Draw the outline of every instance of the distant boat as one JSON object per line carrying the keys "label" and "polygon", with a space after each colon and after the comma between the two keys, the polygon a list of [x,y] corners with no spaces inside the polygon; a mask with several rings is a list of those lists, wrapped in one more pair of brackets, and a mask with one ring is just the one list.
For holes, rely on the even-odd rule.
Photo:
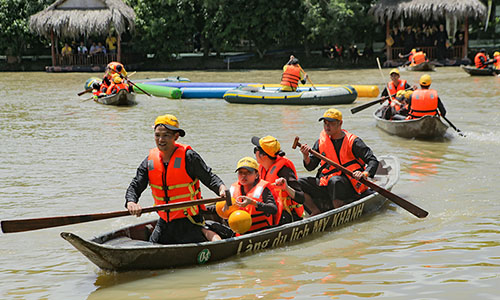
{"label": "distant boat", "polygon": [[489,68],[479,69],[473,66],[463,66],[464,65],[461,66],[464,71],[472,76],[489,76],[496,75],[500,73],[500,70]]}

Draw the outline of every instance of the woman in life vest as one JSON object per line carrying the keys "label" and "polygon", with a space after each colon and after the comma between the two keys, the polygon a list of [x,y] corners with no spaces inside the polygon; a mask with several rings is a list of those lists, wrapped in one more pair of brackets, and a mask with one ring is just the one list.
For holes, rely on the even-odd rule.
{"label": "woman in life vest", "polygon": [[[188,145],[177,143],[178,138],[185,136],[185,131],[180,128],[178,120],[174,115],[166,114],[156,118],[154,125],[154,137],[157,147],[150,150],[149,154],[142,162],[137,170],[136,175],[130,184],[125,195],[126,201],[125,206],[132,215],[140,216],[142,209],[138,203],[140,195],[150,184],[155,205],[186,202],[201,198],[200,182],[217,194],[224,198],[226,188],[221,179],[212,172],[211,168],[207,166],[201,156]],[[221,240],[220,236],[206,226],[204,218],[200,214],[205,206],[193,206],[189,207],[157,212],[160,218],[148,241],[154,243],[167,244],[192,243]]]}
{"label": "woman in life vest", "polygon": [[304,73],[302,69],[299,64],[299,60],[292,55],[291,54],[289,62],[283,67],[283,72],[281,82],[281,91],[285,92],[289,92],[296,91],[298,85],[299,79],[303,85],[305,84],[308,75]]}
{"label": "woman in life vest", "polygon": [[432,82],[431,75],[425,74],[421,76],[419,81],[420,85],[420,89],[415,90],[411,96],[408,100],[409,112],[407,119],[416,119],[426,115],[435,115],[439,114],[444,117],[446,114],[446,110],[438,95],[437,91],[429,88]]}
{"label": "woman in life vest", "polygon": [[304,213],[304,194],[301,189],[299,184],[295,166],[285,155],[285,153],[281,150],[279,141],[275,138],[271,136],[260,138],[253,136],[251,142],[255,145],[254,152],[256,159],[259,164],[259,175],[261,179],[271,183],[271,190],[278,207],[278,212],[275,216],[274,223],[279,225],[303,219]]}
{"label": "woman in life vest", "polygon": [[249,233],[269,228],[274,225],[274,216],[277,212],[277,206],[271,190],[270,183],[259,178],[258,168],[259,168],[257,161],[250,157],[244,157],[238,161],[236,171],[238,174],[238,181],[233,184],[230,189],[231,195],[239,209],[247,211],[251,216],[252,220],[252,224],[247,233]]}

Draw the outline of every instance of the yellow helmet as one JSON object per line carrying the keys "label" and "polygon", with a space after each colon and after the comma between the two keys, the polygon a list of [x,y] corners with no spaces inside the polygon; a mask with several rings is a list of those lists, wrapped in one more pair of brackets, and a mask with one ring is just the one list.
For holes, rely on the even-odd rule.
{"label": "yellow helmet", "polygon": [[122,81],[121,77],[117,74],[114,74],[112,78],[114,83],[121,83]]}
{"label": "yellow helmet", "polygon": [[[238,208],[236,205],[232,205],[225,211],[223,211],[223,207],[225,206],[226,202],[224,201],[220,201],[216,203],[216,211],[219,216],[224,219],[228,219],[232,212],[233,212],[239,209]],[[231,199],[233,204],[235,203],[235,199],[233,198]]]}
{"label": "yellow helmet", "polygon": [[413,90],[406,90],[404,94],[405,99],[409,99],[413,92]]}
{"label": "yellow helmet", "polygon": [[494,52],[493,56],[495,57],[500,55],[500,52],[499,51],[495,51],[497,52]]}
{"label": "yellow helmet", "polygon": [[405,90],[399,90],[398,92],[397,90],[396,97],[397,98],[402,98],[400,97],[404,96],[405,92]]}
{"label": "yellow helmet", "polygon": [[241,234],[243,234],[249,230],[252,224],[252,220],[251,215],[247,212],[243,210],[237,210],[233,212],[232,212],[228,219],[228,223],[231,229],[235,232]]}
{"label": "yellow helmet", "polygon": [[430,86],[432,82],[431,76],[427,74],[425,74],[421,76],[419,82],[421,86]]}
{"label": "yellow helmet", "polygon": [[411,53],[416,53],[417,51],[415,48],[411,50]]}

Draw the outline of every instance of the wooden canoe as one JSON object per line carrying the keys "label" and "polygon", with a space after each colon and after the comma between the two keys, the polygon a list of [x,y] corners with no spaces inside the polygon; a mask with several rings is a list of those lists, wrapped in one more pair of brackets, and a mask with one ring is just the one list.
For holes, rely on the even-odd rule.
{"label": "wooden canoe", "polygon": [[[213,242],[167,245],[154,244],[147,242],[150,234],[156,223],[156,220],[128,227],[101,235],[89,240],[82,238],[75,234],[62,231],[61,236],[101,269],[119,271],[146,269],[160,269],[202,264],[221,260],[237,255],[245,255],[294,243],[309,236],[317,236],[320,232],[336,230],[342,225],[349,223],[380,210],[386,201],[384,197],[375,192],[368,191],[365,196],[354,202],[324,213],[298,221],[257,232]],[[375,183],[389,190],[394,186],[399,179],[400,166],[398,160],[392,156],[382,156],[374,179]]]}
{"label": "wooden canoe", "polygon": [[124,90],[120,90],[118,93],[109,95],[108,96],[100,97],[95,100],[96,102],[107,105],[126,106],[131,106],[137,104],[136,100],[135,102],[136,94],[134,93],[129,93],[128,91]]}
{"label": "wooden canoe", "polygon": [[433,63],[429,62],[424,62],[417,65],[412,65],[408,66],[408,70],[411,71],[434,71],[435,67]]}
{"label": "wooden canoe", "polygon": [[293,92],[282,92],[277,90],[273,91],[250,87],[244,87],[227,91],[223,96],[226,101],[230,103],[247,104],[261,104],[284,105],[326,105],[349,104],[353,102],[357,97],[357,92],[352,86],[342,86],[328,89],[321,89],[315,90],[311,88],[309,91]]}
{"label": "wooden canoe", "polygon": [[464,71],[472,76],[489,76],[496,75],[500,73],[500,70],[493,69],[491,68],[479,69],[473,66],[463,66],[464,65],[461,66]]}
{"label": "wooden canoe", "polygon": [[406,120],[388,120],[381,118],[381,113],[385,106],[381,106],[373,115],[376,121],[376,126],[389,133],[398,136],[408,138],[430,139],[437,138],[442,138],[445,134],[449,126],[442,122],[441,118],[438,116],[432,116],[428,115],[418,119]]}

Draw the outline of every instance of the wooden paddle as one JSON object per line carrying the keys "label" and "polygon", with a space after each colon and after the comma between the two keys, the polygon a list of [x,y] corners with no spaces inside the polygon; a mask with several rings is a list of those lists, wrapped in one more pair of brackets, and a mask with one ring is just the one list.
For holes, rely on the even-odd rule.
{"label": "wooden paddle", "polygon": [[77,93],[78,96],[80,96],[87,93],[92,91],[94,89],[91,88],[89,89],[88,89],[84,91]]}
{"label": "wooden paddle", "polygon": [[[354,114],[365,109],[374,105],[378,103],[381,103],[391,97],[395,97],[396,95],[397,94],[392,94],[394,95],[386,96],[382,97],[376,100],[371,101],[367,103],[360,105],[351,109],[351,113]],[[404,91],[413,90],[413,88],[412,88],[409,88]]]}
{"label": "wooden paddle", "polygon": [[307,75],[307,78],[310,83],[315,90],[317,90],[317,89],[314,85],[310,78],[307,74],[302,68],[300,65],[298,65],[300,69],[303,73]]}
{"label": "wooden paddle", "polygon": [[[370,181],[363,178],[359,181],[364,184],[388,199],[419,218],[425,218],[428,214],[428,212],[400,197]],[[310,153],[316,157],[324,161],[338,169],[350,177],[354,177],[352,172],[341,165],[338,164],[317,152],[311,149]],[[299,137],[296,137],[292,146],[295,150],[297,146],[301,146],[299,141]]]}
{"label": "wooden paddle", "polygon": [[445,117],[444,116],[440,116],[458,133],[458,134],[463,137],[466,137],[466,135],[459,129],[450,121]]}
{"label": "wooden paddle", "polygon": [[123,74],[118,73],[119,75],[122,79],[126,79],[128,83],[132,84],[133,86],[137,88],[145,94],[151,97],[152,97],[152,95],[141,88],[134,83],[127,77],[122,75]]}
{"label": "wooden paddle", "polygon": [[[104,213],[79,215],[61,216],[41,218],[27,219],[7,220],[1,221],[1,228],[3,233],[11,233],[28,231],[74,224],[100,220],[131,215],[127,210],[123,211],[120,211]],[[228,189],[226,192],[226,196],[222,197],[196,200],[185,202],[175,203],[142,208],[142,213],[147,213],[157,211],[181,208],[217,202],[223,200],[229,205],[231,205],[231,195]]]}

